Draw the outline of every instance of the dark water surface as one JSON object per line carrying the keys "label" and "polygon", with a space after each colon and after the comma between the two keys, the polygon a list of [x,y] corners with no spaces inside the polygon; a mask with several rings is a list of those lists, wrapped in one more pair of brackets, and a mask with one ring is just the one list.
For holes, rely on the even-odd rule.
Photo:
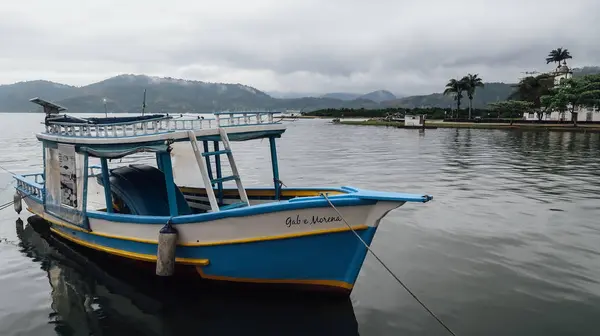
{"label": "dark water surface", "polygon": [[[407,204],[389,214],[382,222],[372,248],[407,285],[459,335],[600,335],[600,134],[588,134],[455,129],[418,130],[333,125],[321,120],[303,120],[291,123],[278,146],[282,181],[289,186],[352,186],[392,191],[433,194],[434,200],[426,204]],[[393,279],[369,254],[349,301],[331,301],[218,292],[151,294],[152,287],[127,269],[104,271],[111,268],[43,238],[28,225],[20,226],[19,217],[26,223],[27,212],[18,216],[11,207],[0,212],[0,237],[9,240],[0,243],[0,335],[239,335],[443,335],[447,334]],[[41,169],[41,147],[33,135],[42,128],[40,114],[0,114],[0,165],[15,172],[33,172]],[[271,185],[268,141],[233,144],[245,185]],[[9,174],[0,171],[0,204],[12,200],[13,186]]]}

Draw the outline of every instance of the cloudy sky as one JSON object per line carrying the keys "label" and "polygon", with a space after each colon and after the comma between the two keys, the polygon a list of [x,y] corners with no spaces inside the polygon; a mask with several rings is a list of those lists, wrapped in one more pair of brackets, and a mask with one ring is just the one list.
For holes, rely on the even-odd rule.
{"label": "cloudy sky", "polygon": [[24,80],[45,79],[75,85],[83,85],[123,73],[134,73],[218,82],[244,83],[265,91],[324,92],[363,92],[378,89],[386,89],[399,94],[417,94],[441,91],[448,78],[462,76],[468,72],[477,73],[486,81],[514,81],[524,71],[552,69],[544,60],[549,50],[562,46],[570,50],[574,58],[570,63],[575,66],[600,65],[600,0],[410,0],[211,0],[100,0],[25,0],[11,1],[5,0],[0,7],[0,85]]}

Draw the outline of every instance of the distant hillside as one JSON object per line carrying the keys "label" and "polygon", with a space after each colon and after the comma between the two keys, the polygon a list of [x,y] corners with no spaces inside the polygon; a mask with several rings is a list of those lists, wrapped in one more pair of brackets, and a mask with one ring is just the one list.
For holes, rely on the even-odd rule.
{"label": "distant hillside", "polygon": [[[413,108],[421,108],[434,107],[451,108],[457,106],[452,96],[445,96],[441,93],[435,93],[426,95],[411,96],[393,100],[381,102],[382,108],[392,107]],[[507,98],[515,89],[512,85],[517,84],[495,83],[485,83],[485,87],[477,90],[473,100],[473,108],[487,108],[489,103],[507,99]],[[588,66],[580,68],[573,68],[573,76],[576,77],[591,74],[600,74],[600,67],[596,66]],[[468,106],[468,100],[465,95],[462,102],[462,106]]]}
{"label": "distant hillside", "polygon": [[395,95],[390,92],[386,90],[377,90],[379,91],[374,91],[366,94],[359,97],[361,99],[366,99],[374,101],[378,103],[398,99]]}
{"label": "distant hillside", "polygon": [[0,85],[0,111],[13,112],[27,112],[35,109],[35,105],[29,102],[29,99],[36,97],[46,97],[51,100],[57,101],[76,96],[80,93],[79,88],[75,87],[43,80],[35,80],[37,81],[20,82],[9,85]]}
{"label": "distant hillside", "polygon": [[573,76],[576,77],[587,75],[600,74],[600,66],[585,66],[581,68],[576,68],[572,69],[573,72]]}
{"label": "distant hillside", "polygon": [[336,92],[338,93],[328,93],[321,96],[321,98],[329,98],[343,100],[347,101],[356,99],[361,96],[360,94],[350,93]]}
{"label": "distant hillside", "polygon": [[[418,107],[438,107],[447,108],[455,106],[452,97],[444,96],[440,93],[405,97],[397,99],[391,92],[384,90],[375,91],[364,95],[349,93],[330,93],[319,97],[275,98],[264,92],[252,87],[240,84],[211,83],[207,82],[126,74],[114,77],[82,87],[77,87],[41,80],[17,83],[9,85],[0,85],[0,112],[26,112],[36,110],[36,106],[29,102],[31,98],[38,97],[55,102],[68,108],[73,113],[81,112],[100,113],[104,112],[103,98],[107,100],[106,106],[109,112],[125,112],[136,113],[142,110],[143,90],[147,90],[146,111],[150,113],[166,112],[170,113],[205,112],[228,110],[268,109],[292,109],[306,111],[335,108],[374,109],[393,107],[413,108]],[[489,103],[506,99],[514,89],[511,84],[499,83],[485,83],[485,87],[477,91],[474,100],[474,108],[486,108]],[[600,67],[585,67],[574,69],[574,76],[600,73]],[[463,106],[467,106],[468,101],[465,97]],[[444,83],[440,83],[440,92],[443,87]],[[288,93],[284,96],[294,96]]]}
{"label": "distant hillside", "polygon": [[[389,101],[382,102],[382,108],[391,107],[414,108],[440,107],[447,108],[455,107],[455,102],[452,96],[445,96],[441,93],[435,93],[427,95],[411,96]],[[483,83],[485,84],[484,88],[481,88],[476,91],[473,101],[473,108],[486,108],[489,103],[506,99],[514,90],[511,84],[499,83]],[[465,97],[462,102],[465,107],[469,104],[465,94]]]}
{"label": "distant hillside", "polygon": [[321,96],[321,98],[329,98],[342,100],[346,101],[350,101],[358,99],[364,99],[376,102],[378,103],[389,100],[393,100],[397,98],[394,94],[386,90],[378,90],[366,94],[346,93],[342,92],[332,93],[328,93]]}

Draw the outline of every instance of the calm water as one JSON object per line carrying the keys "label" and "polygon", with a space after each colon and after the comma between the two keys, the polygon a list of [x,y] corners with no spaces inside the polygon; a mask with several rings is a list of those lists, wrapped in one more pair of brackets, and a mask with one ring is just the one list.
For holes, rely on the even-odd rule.
{"label": "calm water", "polygon": [[[421,299],[459,335],[598,335],[600,323],[600,134],[590,134],[444,129],[420,131],[389,128],[332,125],[322,120],[303,120],[292,122],[279,144],[280,168],[283,182],[288,186],[323,185],[333,186],[346,185],[383,190],[433,194],[435,200],[426,204],[408,204],[390,213],[382,222],[372,248]],[[26,222],[27,213],[17,216],[12,207],[0,212],[0,237],[10,240],[0,244],[0,335],[169,335],[184,334],[237,335],[241,333],[287,335],[445,335],[445,331],[393,280],[372,256],[368,256],[350,300],[343,302],[206,293],[171,295],[150,294],[141,281],[125,271],[103,273],[103,267],[63,246],[49,244],[27,225],[23,229],[16,221],[19,217]],[[41,150],[33,134],[40,129],[41,114],[0,114],[0,165],[15,172],[31,172],[40,169]],[[270,185],[268,141],[234,144],[244,183],[248,185]],[[11,201],[13,193],[9,175],[0,171],[0,203]]]}

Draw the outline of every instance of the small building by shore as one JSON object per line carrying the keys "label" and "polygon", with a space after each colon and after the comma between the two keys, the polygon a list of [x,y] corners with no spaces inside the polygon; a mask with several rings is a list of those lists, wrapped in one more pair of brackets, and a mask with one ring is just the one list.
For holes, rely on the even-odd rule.
{"label": "small building by shore", "polygon": [[408,127],[422,127],[425,121],[425,115],[405,115],[404,120],[404,125]]}

